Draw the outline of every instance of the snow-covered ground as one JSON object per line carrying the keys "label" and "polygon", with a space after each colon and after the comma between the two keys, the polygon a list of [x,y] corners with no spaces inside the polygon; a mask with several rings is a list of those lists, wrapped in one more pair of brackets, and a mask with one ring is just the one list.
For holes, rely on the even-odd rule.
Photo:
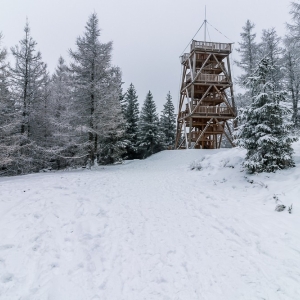
{"label": "snow-covered ground", "polygon": [[[141,300],[145,299],[172,300],[207,300],[300,299],[300,142],[295,145],[297,167],[274,174],[246,175],[239,166],[245,151],[238,149],[170,151],[164,151],[145,160],[128,162],[124,165],[105,167],[98,167],[93,170],[70,171],[38,174],[0,179],[0,299],[33,300]],[[275,211],[276,199],[279,204],[293,205],[293,213]],[[202,170],[190,170],[190,166],[194,160],[201,161]]]}

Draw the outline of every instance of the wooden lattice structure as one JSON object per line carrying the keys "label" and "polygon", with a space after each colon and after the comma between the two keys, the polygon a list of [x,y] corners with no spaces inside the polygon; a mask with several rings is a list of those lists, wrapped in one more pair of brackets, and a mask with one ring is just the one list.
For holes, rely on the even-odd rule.
{"label": "wooden lattice structure", "polygon": [[215,149],[221,147],[222,136],[226,136],[232,146],[234,146],[231,135],[231,129],[227,121],[236,117],[229,56],[232,50],[232,44],[228,43],[217,43],[198,41],[192,40],[190,53],[185,53],[181,58],[183,69],[179,105],[177,125],[177,132],[175,149]]}

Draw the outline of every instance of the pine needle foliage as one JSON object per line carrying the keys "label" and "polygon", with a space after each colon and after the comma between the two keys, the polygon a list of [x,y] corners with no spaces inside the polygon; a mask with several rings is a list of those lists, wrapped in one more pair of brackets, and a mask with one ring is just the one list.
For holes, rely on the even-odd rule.
{"label": "pine needle foliage", "polygon": [[253,72],[258,61],[258,49],[259,47],[255,40],[256,38],[256,33],[254,33],[255,24],[248,20],[247,20],[245,25],[246,26],[242,27],[243,31],[240,35],[241,37],[241,42],[239,42],[239,48],[236,49],[240,56],[240,60],[235,62],[237,66],[241,68],[244,73],[238,77],[238,83],[244,87],[244,82],[246,78],[250,76]]}
{"label": "pine needle foliage", "polygon": [[286,91],[282,90],[279,91],[275,89],[275,85],[273,78],[274,67],[270,58],[266,57],[261,60],[251,77],[249,77],[248,84],[252,89],[254,94],[252,104],[246,108],[241,110],[239,118],[242,124],[238,130],[238,139],[237,144],[247,149],[246,159],[243,166],[251,173],[270,172],[295,166],[292,158],[293,150],[291,144],[298,139],[290,135],[290,131],[292,127],[292,123],[288,121],[291,111],[285,104]]}
{"label": "pine needle foliage", "polygon": [[13,162],[10,167],[13,174],[24,174],[37,171],[41,169],[49,166],[49,161],[51,158],[45,150],[50,146],[48,142],[51,135],[48,125],[50,111],[49,110],[49,77],[46,64],[42,60],[42,56],[40,52],[36,50],[37,43],[32,37],[28,21],[24,28],[25,35],[19,44],[11,48],[12,55],[15,60],[15,65],[9,69],[10,77],[10,84],[11,96],[14,103],[14,127],[11,133],[12,134],[13,146],[10,153]]}
{"label": "pine needle foliage", "polygon": [[124,104],[123,109],[124,115],[126,122],[126,138],[128,142],[126,149],[126,157],[129,159],[133,159],[138,158],[138,134],[139,112],[139,108],[138,97],[134,85],[131,83],[125,95],[123,102]]}
{"label": "pine needle foliage", "polygon": [[164,137],[164,142],[167,147],[171,147],[174,146],[175,142],[176,125],[175,110],[172,100],[172,95],[171,97],[170,91],[167,95],[166,99],[160,120],[160,125],[162,133],[163,131]]}
{"label": "pine needle foliage", "polygon": [[126,151],[127,141],[125,135],[125,120],[122,111],[120,99],[122,80],[122,75],[120,70],[117,66],[110,69],[109,80],[105,86],[106,93],[103,93],[102,97],[101,106],[98,107],[98,111],[99,121],[97,125],[99,136],[99,149],[97,153],[97,162],[100,164],[110,164],[121,163],[122,157]]}
{"label": "pine needle foliage", "polygon": [[14,103],[11,98],[11,95],[9,89],[9,68],[7,60],[7,53],[6,49],[2,47],[2,35],[0,31],[0,174],[7,174],[9,168],[13,162],[12,152],[17,148],[18,148],[18,144],[12,139],[12,135],[16,130],[16,126],[14,118]]}
{"label": "pine needle foliage", "polygon": [[147,95],[141,112],[139,126],[139,149],[141,157],[145,158],[151,155],[160,151],[164,148],[162,134],[159,127],[159,120],[158,115],[156,111],[156,105],[153,99],[152,93],[149,91]]}
{"label": "pine needle foliage", "polygon": [[103,98],[106,98],[106,87],[109,81],[111,67],[110,60],[111,62],[112,42],[104,43],[100,42],[100,37],[101,33],[99,27],[97,14],[93,13],[89,18],[85,28],[84,35],[77,38],[76,43],[77,49],[69,51],[72,61],[70,68],[73,75],[75,95],[74,98],[74,104],[78,113],[78,121],[77,119],[78,129],[82,131],[81,152],[86,152],[87,164],[94,164],[98,150],[99,132],[98,134],[99,112],[99,106],[102,106]]}

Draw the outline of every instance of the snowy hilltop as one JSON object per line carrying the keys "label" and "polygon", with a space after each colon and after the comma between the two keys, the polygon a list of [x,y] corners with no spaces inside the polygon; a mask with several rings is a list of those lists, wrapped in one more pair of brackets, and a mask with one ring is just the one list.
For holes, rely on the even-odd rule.
{"label": "snowy hilltop", "polygon": [[[122,165],[95,167],[91,170],[60,171],[22,176],[0,178],[0,299],[57,300],[107,299],[111,300],[172,299],[242,300],[263,299],[300,299],[300,198],[300,142],[294,145],[296,167],[274,173],[262,173],[258,175],[248,175],[240,166],[246,150],[237,149],[166,151],[156,154],[145,160],[128,161]],[[282,212],[274,211],[277,205],[287,206]],[[292,206],[291,215],[287,209]]]}

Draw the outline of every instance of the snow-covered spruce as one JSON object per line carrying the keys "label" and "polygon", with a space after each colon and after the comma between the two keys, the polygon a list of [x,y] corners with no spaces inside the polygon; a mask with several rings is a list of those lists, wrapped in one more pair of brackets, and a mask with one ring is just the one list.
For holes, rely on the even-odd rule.
{"label": "snow-covered spruce", "polygon": [[12,141],[9,155],[12,160],[10,165],[7,169],[8,174],[25,174],[31,172],[37,171],[48,166],[50,158],[44,150],[50,147],[50,139],[51,133],[48,125],[50,113],[49,108],[49,77],[46,64],[42,60],[41,52],[36,51],[36,41],[32,38],[28,22],[27,22],[24,29],[25,36],[16,46],[11,48],[12,54],[15,60],[15,65],[10,70],[10,80],[11,100],[14,104],[13,120],[14,126],[10,137]]}
{"label": "snow-covered spruce", "polygon": [[245,25],[242,29],[244,31],[240,34],[241,38],[241,42],[239,42],[239,48],[236,49],[241,56],[240,61],[235,61],[236,64],[243,70],[243,74],[238,77],[238,83],[243,86],[244,81],[252,74],[258,61],[258,52],[259,46],[255,41],[256,37],[256,33],[253,32],[256,25],[249,20],[247,20]]}
{"label": "snow-covered spruce", "polygon": [[76,155],[80,154],[84,154],[86,162],[93,163],[95,159],[98,148],[98,132],[96,131],[98,118],[96,112],[97,107],[101,98],[101,85],[103,78],[106,74],[105,70],[109,68],[112,46],[111,42],[104,44],[99,41],[100,33],[98,26],[98,19],[95,13],[90,16],[90,17],[86,25],[84,35],[77,38],[76,42],[77,50],[70,50],[70,55],[73,60],[70,67],[74,81],[74,105],[79,117],[74,121],[78,128],[78,135],[81,137],[80,142],[80,147],[78,147]]}
{"label": "snow-covered spruce", "polygon": [[292,17],[293,22],[287,25],[288,29],[288,33],[285,38],[284,42],[285,46],[285,51],[283,57],[283,63],[285,79],[285,85],[288,92],[288,96],[292,104],[293,113],[292,120],[296,129],[300,124],[300,109],[298,108],[299,104],[300,96],[300,3],[292,2],[291,5],[291,9],[290,13]]}
{"label": "snow-covered spruce", "polygon": [[153,99],[152,93],[149,91],[147,95],[141,111],[139,126],[139,132],[138,137],[139,149],[141,157],[145,158],[149,156],[162,150],[165,146],[163,142],[164,141],[164,137],[159,127],[159,120],[158,115],[156,111],[156,105]]}
{"label": "snow-covered spruce", "polygon": [[299,45],[295,44],[294,40],[287,37],[285,41],[286,50],[283,56],[283,61],[284,79],[285,87],[288,93],[287,96],[290,103],[291,101],[293,113],[292,117],[292,121],[295,128],[299,127],[300,121],[300,112],[298,108],[300,96],[300,56]]}
{"label": "snow-covered spruce", "polygon": [[252,77],[250,77],[248,83],[254,92],[253,103],[248,107],[242,110],[239,118],[242,124],[238,130],[238,137],[237,144],[247,149],[246,159],[243,165],[248,169],[250,173],[261,172],[273,172],[277,170],[295,166],[292,157],[293,150],[291,145],[297,139],[289,134],[292,126],[291,122],[287,121],[287,117],[291,114],[291,110],[284,104],[286,92],[282,90],[280,91],[275,90],[274,78],[272,61],[268,57],[264,57],[260,62]]}
{"label": "snow-covered spruce", "polygon": [[13,160],[11,153],[14,147],[14,142],[11,137],[12,133],[15,129],[16,125],[14,115],[14,104],[11,100],[11,95],[9,89],[8,75],[9,71],[8,68],[7,55],[7,50],[1,47],[2,38],[2,34],[0,32],[0,96],[0,175],[8,173],[8,167],[12,164]]}
{"label": "snow-covered spruce", "polygon": [[111,68],[108,81],[105,87],[105,93],[102,97],[101,102],[101,106],[97,107],[99,120],[98,122],[99,148],[97,155],[98,164],[113,164],[121,162],[127,146],[128,142],[125,135],[125,128],[126,126],[122,111],[121,104],[119,100],[122,82],[120,68]]}
{"label": "snow-covered spruce", "polygon": [[[79,153],[84,153],[86,157],[88,164],[93,164],[95,160],[101,151],[99,141],[105,139],[109,133],[105,131],[105,136],[103,136],[103,127],[115,130],[115,124],[108,124],[109,120],[113,123],[118,120],[120,108],[119,95],[116,99],[116,92],[119,92],[119,87],[121,82],[119,74],[121,73],[119,69],[111,66],[111,62],[112,42],[104,43],[100,43],[100,30],[98,26],[98,19],[95,12],[90,17],[86,25],[84,35],[76,40],[77,49],[74,51],[70,50],[70,54],[73,60],[71,67],[74,80],[74,104],[77,111],[77,117],[74,121],[77,126],[77,134],[81,136],[81,145],[78,149]],[[110,111],[105,111],[108,107],[108,102],[115,107],[109,107]],[[118,90],[112,91],[113,86]],[[120,82],[116,84],[117,77]]]}
{"label": "snow-covered spruce", "polygon": [[272,66],[269,70],[267,76],[274,86],[273,89],[277,90],[282,89],[283,84],[282,80],[284,75],[282,71],[282,59],[283,49],[280,45],[281,39],[277,34],[275,27],[270,29],[264,30],[262,32],[262,40],[259,46],[260,55],[260,59],[268,58],[270,62],[268,63]]}
{"label": "snow-covered spruce", "polygon": [[240,35],[241,37],[241,42],[239,42],[239,48],[236,49],[240,56],[240,60],[235,62],[240,69],[241,67],[242,73],[238,78],[238,84],[244,88],[245,92],[242,97],[238,95],[237,100],[239,107],[243,107],[251,103],[252,92],[250,88],[245,86],[245,81],[253,72],[258,62],[259,58],[259,44],[255,41],[256,37],[256,33],[254,33],[255,24],[248,20],[247,19],[245,26],[242,28],[243,30]]}
{"label": "snow-covered spruce", "polygon": [[126,148],[126,152],[125,154],[127,159],[133,159],[138,158],[138,132],[139,112],[139,108],[138,97],[134,85],[131,83],[125,95],[123,102],[123,110],[126,123],[126,131],[125,135],[128,142]]}
{"label": "snow-covered spruce", "polygon": [[[49,127],[51,127],[52,137],[52,151],[55,157],[53,167],[55,169],[65,168],[70,166],[83,165],[85,157],[83,153],[79,153],[81,144],[80,143],[80,135],[76,133],[76,125],[73,121],[77,119],[77,112],[73,102],[73,96],[72,89],[73,85],[71,73],[63,58],[60,57],[54,74],[51,79],[50,88],[51,92],[50,97],[50,107],[51,113]],[[82,158],[80,159],[73,157],[75,153]]]}
{"label": "snow-covered spruce", "polygon": [[173,104],[172,99],[170,92],[169,91],[166,98],[166,102],[163,109],[162,114],[160,118],[160,124],[161,130],[164,134],[164,142],[167,147],[173,147],[175,143],[176,123],[175,113],[175,109]]}

